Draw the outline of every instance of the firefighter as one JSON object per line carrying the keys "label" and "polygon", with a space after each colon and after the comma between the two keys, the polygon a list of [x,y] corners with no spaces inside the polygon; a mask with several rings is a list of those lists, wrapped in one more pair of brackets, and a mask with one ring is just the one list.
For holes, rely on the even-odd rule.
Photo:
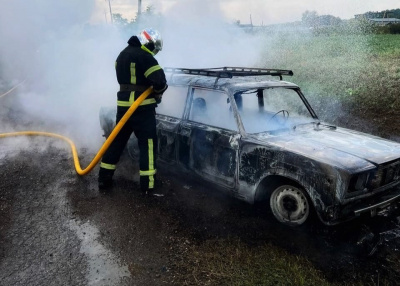
{"label": "firefighter", "polygon": [[132,104],[145,90],[151,86],[153,87],[153,92],[143,101],[125,124],[104,155],[101,161],[98,180],[100,191],[107,191],[111,189],[113,184],[112,178],[121,155],[132,133],[137,137],[140,155],[139,159],[140,177],[140,186],[142,191],[146,193],[151,192],[155,188],[156,180],[157,139],[156,130],[155,108],[161,101],[162,94],[168,88],[165,73],[154,57],[162,48],[162,39],[159,32],[153,29],[144,29],[137,35],[130,38],[128,42],[128,46],[120,53],[116,60],[115,64],[117,80],[120,86],[120,90],[117,94],[117,109],[116,122],[117,124]]}

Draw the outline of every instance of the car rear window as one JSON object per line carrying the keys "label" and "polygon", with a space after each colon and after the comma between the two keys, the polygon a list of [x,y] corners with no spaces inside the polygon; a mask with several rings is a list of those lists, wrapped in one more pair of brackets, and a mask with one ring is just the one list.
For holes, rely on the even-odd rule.
{"label": "car rear window", "polygon": [[157,113],[160,114],[174,117],[181,118],[183,114],[185,106],[188,88],[179,86],[169,86],[167,90],[163,94],[161,103],[157,106]]}

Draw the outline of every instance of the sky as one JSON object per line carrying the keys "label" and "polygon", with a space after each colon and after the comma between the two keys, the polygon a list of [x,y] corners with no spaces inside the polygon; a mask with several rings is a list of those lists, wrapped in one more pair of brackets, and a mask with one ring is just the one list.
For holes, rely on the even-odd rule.
{"label": "sky", "polygon": [[[379,11],[400,8],[400,0],[287,0],[283,1],[271,0],[204,0],[203,3],[213,4],[216,10],[220,10],[221,14],[227,22],[232,22],[238,20],[244,24],[250,23],[251,18],[253,25],[264,25],[284,23],[289,22],[300,21],[303,12],[307,10],[311,11],[315,11],[320,15],[324,15],[329,14],[342,19],[351,19],[357,14],[361,14],[370,11]],[[131,19],[135,17],[137,10],[138,0],[96,0],[96,9],[93,14],[92,21],[106,21],[106,16],[109,22],[109,3],[110,1],[112,13],[120,13],[124,18]],[[169,13],[178,5],[194,3],[199,1],[195,0],[142,0],[142,10],[151,5],[157,13]]]}

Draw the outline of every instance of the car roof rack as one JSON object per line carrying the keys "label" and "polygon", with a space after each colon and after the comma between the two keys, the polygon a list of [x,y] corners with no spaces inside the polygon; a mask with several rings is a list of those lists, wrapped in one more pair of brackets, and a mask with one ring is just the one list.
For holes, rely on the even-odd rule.
{"label": "car roof rack", "polygon": [[290,70],[273,69],[257,68],[235,67],[229,67],[207,68],[198,69],[182,68],[178,68],[166,67],[163,71],[168,72],[175,74],[185,74],[206,76],[213,77],[217,78],[215,84],[219,78],[231,78],[235,76],[245,77],[246,76],[261,76],[265,75],[274,76],[279,76],[281,81],[283,75],[288,76],[293,76],[293,72]]}

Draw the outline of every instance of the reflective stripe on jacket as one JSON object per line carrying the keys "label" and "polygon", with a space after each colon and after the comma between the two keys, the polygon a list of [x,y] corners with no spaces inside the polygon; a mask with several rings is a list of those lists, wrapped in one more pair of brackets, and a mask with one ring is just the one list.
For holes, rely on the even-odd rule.
{"label": "reflective stripe on jacket", "polygon": [[[154,57],[152,52],[144,46],[142,46],[135,35],[128,40],[129,45],[121,52],[117,58],[115,65],[117,78],[119,84],[129,84],[147,87],[143,91],[148,87],[153,86],[154,93],[148,96],[146,100],[142,102],[138,109],[153,108],[157,105],[155,97],[155,93],[163,93],[167,87],[165,75],[163,70]],[[138,91],[119,91],[117,95],[118,99],[116,104],[121,107],[130,107],[135,100],[139,97],[142,92]]]}

